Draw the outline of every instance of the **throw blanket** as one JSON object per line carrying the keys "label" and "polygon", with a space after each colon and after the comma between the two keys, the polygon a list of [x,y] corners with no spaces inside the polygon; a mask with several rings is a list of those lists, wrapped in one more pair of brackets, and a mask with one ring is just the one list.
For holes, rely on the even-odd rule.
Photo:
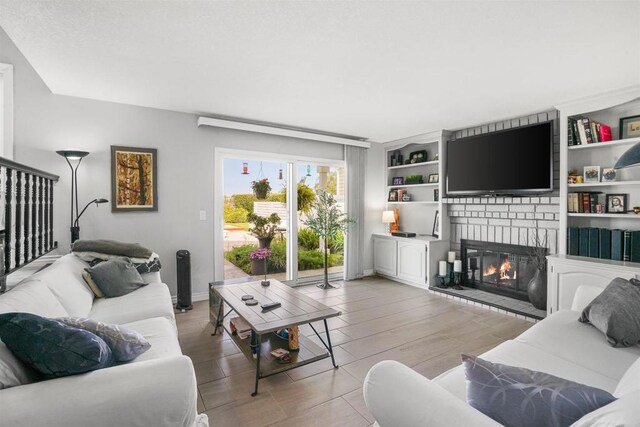
{"label": "throw blanket", "polygon": [[152,251],[136,243],[127,243],[110,240],[79,240],[73,243],[72,252],[93,252],[135,258],[144,258],[148,259],[152,254]]}

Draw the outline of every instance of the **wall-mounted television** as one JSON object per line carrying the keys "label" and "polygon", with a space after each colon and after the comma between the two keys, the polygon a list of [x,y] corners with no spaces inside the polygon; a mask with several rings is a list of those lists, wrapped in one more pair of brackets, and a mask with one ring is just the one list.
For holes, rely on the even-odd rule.
{"label": "wall-mounted television", "polygon": [[446,158],[446,194],[451,195],[489,195],[498,194],[507,195],[543,193],[553,191],[553,121],[546,122],[452,140],[447,143]]}

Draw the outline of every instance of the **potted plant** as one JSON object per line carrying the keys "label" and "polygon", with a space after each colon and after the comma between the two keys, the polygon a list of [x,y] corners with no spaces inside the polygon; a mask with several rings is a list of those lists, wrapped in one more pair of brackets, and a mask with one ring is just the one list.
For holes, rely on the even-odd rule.
{"label": "potted plant", "polygon": [[536,234],[535,245],[529,252],[530,257],[536,269],[534,275],[527,285],[527,293],[530,301],[535,308],[542,310],[547,310],[547,261],[546,257],[548,252],[547,247],[547,240],[546,236],[541,240]]}
{"label": "potted plant", "polygon": [[276,233],[281,220],[278,214],[272,213],[269,217],[265,217],[251,213],[247,216],[247,220],[254,225],[248,230],[258,238],[260,248],[268,248]]}
{"label": "potted plant", "polygon": [[330,284],[328,280],[328,243],[329,239],[336,239],[340,232],[348,232],[348,226],[356,221],[350,218],[338,208],[336,199],[329,193],[325,191],[320,191],[307,218],[304,223],[309,229],[317,234],[322,239],[324,252],[324,282],[316,286],[324,289],[335,288],[336,286]]}
{"label": "potted plant", "polygon": [[251,266],[252,274],[255,275],[264,274],[265,278],[261,283],[262,286],[268,286],[271,284],[267,279],[267,260],[271,255],[271,250],[268,248],[259,248],[249,254],[251,261]]}
{"label": "potted plant", "polygon": [[256,180],[257,181],[252,181],[251,186],[255,195],[257,199],[262,200],[266,199],[268,195],[271,190],[270,184],[267,178]]}

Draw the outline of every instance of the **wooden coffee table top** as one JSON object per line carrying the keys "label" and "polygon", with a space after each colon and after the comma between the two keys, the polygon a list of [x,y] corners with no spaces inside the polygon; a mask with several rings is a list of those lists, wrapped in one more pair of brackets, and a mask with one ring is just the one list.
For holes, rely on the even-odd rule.
{"label": "wooden coffee table top", "polygon": [[[257,334],[262,334],[275,331],[283,328],[312,322],[338,316],[343,313],[327,306],[276,280],[270,279],[270,286],[261,286],[260,281],[244,283],[212,285],[212,289],[240,316],[246,320]],[[259,304],[254,306],[248,306],[241,299],[242,295],[253,295],[254,299],[258,300]],[[273,302],[281,302],[280,307],[263,312],[260,305]]]}

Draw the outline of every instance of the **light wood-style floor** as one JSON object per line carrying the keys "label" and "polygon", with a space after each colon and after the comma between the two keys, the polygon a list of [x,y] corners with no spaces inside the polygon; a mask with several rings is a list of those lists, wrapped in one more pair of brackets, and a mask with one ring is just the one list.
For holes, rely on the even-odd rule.
{"label": "light wood-style floor", "polygon": [[[432,378],[460,363],[459,353],[480,354],[528,329],[532,323],[433,295],[423,290],[381,278],[372,277],[346,283],[339,289],[325,291],[312,286],[297,288],[302,292],[326,304],[342,311],[342,315],[329,321],[336,359],[340,367],[334,370],[327,359],[261,380],[259,396],[251,397],[255,372],[254,367],[236,347],[227,334],[212,336],[213,328],[208,319],[208,301],[195,302],[193,311],[176,314],[182,352],[192,358],[195,367],[199,392],[199,412],[207,412],[212,427],[229,426],[370,426],[374,421],[365,406],[362,393],[363,380],[370,367],[382,360],[392,359],[402,362],[427,377]],[[311,328],[306,324],[300,332],[308,336],[314,335]]]}

